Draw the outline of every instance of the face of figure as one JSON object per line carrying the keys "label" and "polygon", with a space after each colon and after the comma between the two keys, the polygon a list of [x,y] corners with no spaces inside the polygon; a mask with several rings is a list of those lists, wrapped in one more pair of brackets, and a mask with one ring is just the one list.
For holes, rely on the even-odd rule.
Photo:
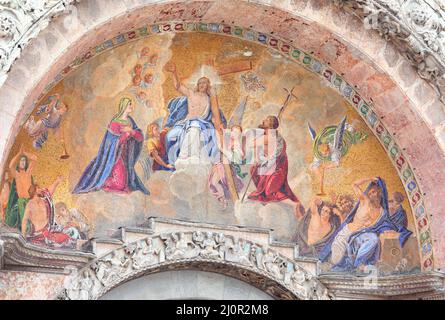
{"label": "face of figure", "polygon": [[141,52],[141,57],[147,57],[149,55],[150,49],[148,47],[144,47]]}
{"label": "face of figure", "polygon": [[274,129],[278,128],[278,121],[276,117],[272,116],[269,116],[265,118],[260,125],[259,128],[264,129]]}
{"label": "face of figure", "polygon": [[239,139],[242,135],[242,129],[238,126],[233,126],[231,129],[231,141],[233,142]]}
{"label": "face of figure", "polygon": [[328,206],[324,205],[321,210],[320,215],[322,220],[324,221],[328,221],[330,217],[331,213],[331,208]]}
{"label": "face of figure", "polygon": [[68,111],[68,108],[66,104],[62,102],[61,102],[58,107],[58,109],[59,113],[63,115],[64,114]]}
{"label": "face of figure", "polygon": [[376,187],[372,187],[369,191],[368,193],[368,197],[371,203],[376,207],[380,205],[381,192],[380,188]]}
{"label": "face of figure", "polygon": [[155,124],[152,128],[152,135],[155,137],[159,137],[160,135],[159,127],[156,125]]}
{"label": "face of figure", "polygon": [[201,78],[198,80],[197,89],[198,87],[198,92],[203,93],[207,93],[210,86],[210,83],[208,79],[206,78]]}
{"label": "face of figure", "polygon": [[259,126],[259,128],[264,129],[269,129],[270,127],[270,123],[268,119],[269,118],[267,118],[262,121],[262,122]]}
{"label": "face of figure", "polygon": [[36,193],[39,197],[43,197],[44,195],[44,189],[42,188],[38,185],[36,187]]}
{"label": "face of figure", "polygon": [[32,199],[36,197],[43,197],[44,195],[44,189],[40,188],[41,187],[37,184],[32,184],[34,185],[31,185],[28,191],[30,198]]}
{"label": "face of figure", "polygon": [[144,78],[144,80],[147,84],[151,84],[153,80],[153,76],[150,74],[146,74]]}
{"label": "face of figure", "polygon": [[321,155],[326,157],[329,156],[330,152],[330,149],[329,144],[322,143],[324,144],[320,144],[318,149],[321,154]]}
{"label": "face of figure", "polygon": [[150,63],[152,64],[156,64],[158,59],[158,55],[157,54],[153,54],[150,58]]}
{"label": "face of figure", "polygon": [[141,82],[141,78],[140,75],[137,75],[133,77],[133,81],[132,81],[134,86],[140,86]]}
{"label": "face of figure", "polygon": [[337,204],[338,208],[340,209],[342,213],[349,213],[353,208],[353,202],[349,199],[346,197],[339,197]]}
{"label": "face of figure", "polygon": [[142,65],[138,64],[134,67],[134,71],[136,75],[140,75],[142,71]]}
{"label": "face of figure", "polygon": [[126,111],[128,114],[134,111],[135,107],[133,103],[130,101],[126,108]]}
{"label": "face of figure", "polygon": [[62,206],[58,211],[57,217],[57,221],[63,226],[68,224],[70,219],[68,210],[67,209],[65,206]]}
{"label": "face of figure", "polygon": [[140,91],[138,95],[140,99],[146,99],[147,98],[147,94],[143,91]]}
{"label": "face of figure", "polygon": [[19,169],[22,170],[26,170],[27,162],[27,158],[25,157],[21,157],[19,163]]}
{"label": "face of figure", "polygon": [[395,212],[396,208],[397,208],[397,204],[393,198],[392,198],[388,200],[388,204],[389,210],[391,213]]}

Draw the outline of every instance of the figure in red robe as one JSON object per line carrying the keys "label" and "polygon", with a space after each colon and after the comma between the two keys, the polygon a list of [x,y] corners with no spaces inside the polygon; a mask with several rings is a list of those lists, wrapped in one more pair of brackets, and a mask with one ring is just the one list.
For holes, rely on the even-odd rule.
{"label": "figure in red robe", "polygon": [[262,123],[259,128],[264,130],[264,136],[255,140],[262,142],[260,147],[257,142],[254,149],[258,150],[263,150],[263,155],[258,156],[258,163],[251,167],[250,171],[254,185],[256,186],[256,190],[247,197],[252,200],[260,201],[264,203],[282,201],[288,199],[299,204],[299,200],[290,188],[287,178],[288,170],[288,160],[286,150],[286,143],[277,130],[279,123],[278,118],[274,116],[268,116]]}

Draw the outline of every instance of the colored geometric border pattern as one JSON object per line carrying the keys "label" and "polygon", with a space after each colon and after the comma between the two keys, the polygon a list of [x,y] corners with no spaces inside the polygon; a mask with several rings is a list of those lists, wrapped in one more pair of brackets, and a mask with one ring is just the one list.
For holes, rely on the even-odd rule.
{"label": "colored geometric border pattern", "polygon": [[69,73],[77,68],[85,62],[97,55],[119,46],[148,36],[174,32],[199,32],[214,33],[241,38],[250,41],[259,43],[273,49],[309,71],[321,75],[331,87],[344,97],[366,122],[382,144],[402,180],[404,187],[408,194],[410,204],[415,216],[421,261],[421,267],[423,271],[429,271],[433,269],[433,260],[432,243],[429,219],[425,209],[423,195],[417,182],[414,173],[401,149],[394,140],[392,136],[374,112],[370,104],[364,100],[356,90],[351,86],[335,71],[309,54],[287,42],[277,37],[241,27],[215,23],[191,22],[175,22],[151,25],[121,34],[90,49],[66,67],[49,83],[34,104],[33,109],[42,98],[60,81]]}

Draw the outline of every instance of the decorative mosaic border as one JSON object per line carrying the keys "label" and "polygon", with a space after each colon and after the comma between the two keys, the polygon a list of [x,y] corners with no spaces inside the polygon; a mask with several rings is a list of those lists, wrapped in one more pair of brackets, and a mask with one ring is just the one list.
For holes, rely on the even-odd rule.
{"label": "decorative mosaic border", "polygon": [[429,218],[426,212],[424,204],[424,196],[415,177],[414,173],[406,157],[390,133],[372,109],[371,104],[363,99],[357,91],[329,66],[318,60],[313,56],[294,46],[289,42],[274,36],[235,26],[216,23],[190,22],[173,22],[169,23],[151,25],[121,34],[90,49],[62,70],[46,87],[34,104],[33,109],[40,100],[60,81],[69,73],[90,59],[104,52],[127,43],[149,36],[175,32],[200,32],[213,33],[231,36],[258,43],[277,51],[284,56],[307,70],[320,75],[327,83],[349,102],[352,107],[358,112],[381,143],[396,169],[401,179],[408,196],[411,207],[414,214],[421,261],[421,267],[423,271],[429,271],[433,269],[433,258],[432,241]]}

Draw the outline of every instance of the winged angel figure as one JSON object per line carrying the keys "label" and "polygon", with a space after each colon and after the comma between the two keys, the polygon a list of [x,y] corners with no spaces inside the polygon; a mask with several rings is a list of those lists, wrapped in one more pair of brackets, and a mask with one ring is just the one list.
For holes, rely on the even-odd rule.
{"label": "winged angel figure", "polygon": [[338,167],[342,158],[347,154],[351,146],[357,143],[364,141],[367,137],[365,133],[356,130],[355,126],[347,123],[347,118],[345,115],[338,125],[329,126],[325,128],[318,134],[308,122],[308,130],[313,142],[313,151],[314,157],[310,167],[311,170],[316,172],[320,177],[320,193],[317,195],[325,195],[323,188],[324,176],[324,172],[326,169]]}

